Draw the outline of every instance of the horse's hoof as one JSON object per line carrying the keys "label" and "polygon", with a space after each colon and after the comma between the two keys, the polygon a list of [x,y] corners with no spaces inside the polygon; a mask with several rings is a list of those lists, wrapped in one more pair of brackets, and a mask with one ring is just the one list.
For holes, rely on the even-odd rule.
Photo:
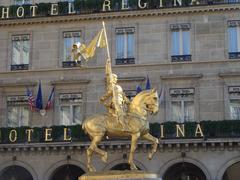
{"label": "horse's hoof", "polygon": [[138,170],[138,169],[135,164],[131,164],[130,167],[131,170]]}
{"label": "horse's hoof", "polygon": [[108,155],[107,157],[107,152],[105,152],[103,156],[102,155],[101,160],[105,163],[107,163]]}
{"label": "horse's hoof", "polygon": [[153,155],[152,153],[149,153],[148,158],[150,161],[152,159]]}
{"label": "horse's hoof", "polygon": [[88,171],[91,172],[96,172],[96,169],[92,166],[88,166]]}

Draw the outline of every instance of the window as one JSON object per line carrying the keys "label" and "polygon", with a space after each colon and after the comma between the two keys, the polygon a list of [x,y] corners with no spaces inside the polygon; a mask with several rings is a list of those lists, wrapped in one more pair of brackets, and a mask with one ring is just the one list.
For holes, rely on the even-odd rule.
{"label": "window", "polygon": [[171,120],[174,121],[181,123],[190,121],[194,121],[195,116],[194,103],[194,99],[193,101],[194,95],[194,89],[192,88],[186,88],[182,89],[170,89],[170,93],[171,99],[170,104],[171,108]]}
{"label": "window", "polygon": [[172,25],[170,26],[171,32],[171,57],[173,62],[187,61],[191,61],[190,48],[190,24],[175,24],[177,25]]}
{"label": "window", "polygon": [[232,86],[228,88],[229,98],[229,104],[230,118],[233,120],[240,120],[240,86]]}
{"label": "window", "polygon": [[29,0],[14,0],[14,4],[17,5],[31,4],[31,1]]}
{"label": "window", "polygon": [[116,31],[116,63],[117,65],[122,64],[133,64],[135,63],[134,56],[135,46],[134,33],[135,29],[133,28],[117,28]]}
{"label": "window", "polygon": [[30,35],[15,35],[13,36],[12,37],[12,55],[11,70],[25,70],[29,68],[29,64],[30,46]]}
{"label": "window", "polygon": [[15,127],[28,126],[29,124],[29,113],[28,100],[27,96],[9,96],[11,97],[7,97],[7,126],[10,127]]}
{"label": "window", "polygon": [[81,93],[78,93],[74,94],[61,94],[60,97],[60,124],[63,125],[70,125],[81,124],[82,122],[82,95]]}
{"label": "window", "polygon": [[[80,31],[76,31],[74,32],[64,32],[63,35],[63,61],[62,63],[63,67],[72,67],[76,66],[76,62],[71,58],[71,54],[72,46],[74,43],[80,42],[81,34],[81,32]],[[77,62],[80,63],[80,62],[81,61]]]}
{"label": "window", "polygon": [[228,24],[228,34],[229,50],[229,59],[233,59],[240,58],[240,21],[229,21]]}

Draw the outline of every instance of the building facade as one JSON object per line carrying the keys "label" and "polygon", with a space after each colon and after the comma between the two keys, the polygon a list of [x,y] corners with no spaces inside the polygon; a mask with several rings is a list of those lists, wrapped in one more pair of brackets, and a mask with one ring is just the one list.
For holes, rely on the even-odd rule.
{"label": "building facade", "polygon": [[[239,180],[240,156],[240,130],[239,126],[240,112],[240,73],[239,69],[240,49],[240,0],[223,0],[155,1],[127,0],[119,1],[103,0],[98,2],[76,0],[67,2],[28,0],[0,0],[0,120],[1,124],[0,165],[0,179],[25,179],[41,180],[74,179],[87,171],[85,163],[86,159],[85,149],[89,144],[89,140],[79,138],[74,140],[70,138],[68,127],[75,128],[75,131],[81,131],[80,126],[86,117],[98,113],[105,112],[104,106],[100,104],[99,100],[105,91],[105,75],[106,49],[97,49],[94,57],[87,62],[80,59],[76,63],[71,57],[71,48],[73,43],[78,42],[88,44],[102,27],[101,22],[105,20],[112,61],[113,71],[118,74],[119,82],[129,98],[135,97],[138,85],[145,90],[146,76],[150,78],[151,86],[159,91],[160,106],[158,115],[149,117],[150,123],[161,124],[176,123],[180,126],[172,126],[180,135],[176,137],[174,131],[169,139],[163,132],[162,126],[156,126],[162,130],[155,132],[160,138],[159,148],[152,161],[148,161],[147,156],[151,146],[145,141],[140,141],[135,157],[135,161],[139,169],[157,173],[165,180]],[[109,141],[105,141],[99,146],[108,151],[109,157],[107,164],[102,163],[98,157],[94,157],[94,163],[98,170],[121,169],[128,169],[127,161],[130,144],[128,140],[115,139]],[[31,111],[31,94],[38,100],[42,96],[44,102],[37,105],[43,109],[46,105],[53,87],[54,91],[50,105],[45,112]],[[187,123],[205,125],[195,131],[195,136],[188,137],[183,131],[188,127]],[[37,94],[41,82],[42,95]],[[39,132],[36,136],[31,134]]]}

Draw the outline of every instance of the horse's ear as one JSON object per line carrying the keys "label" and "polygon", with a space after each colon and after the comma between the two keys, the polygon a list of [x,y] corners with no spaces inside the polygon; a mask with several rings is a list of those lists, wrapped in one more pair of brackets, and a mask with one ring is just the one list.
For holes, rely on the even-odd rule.
{"label": "horse's ear", "polygon": [[154,87],[151,91],[153,93],[155,93],[157,91]]}

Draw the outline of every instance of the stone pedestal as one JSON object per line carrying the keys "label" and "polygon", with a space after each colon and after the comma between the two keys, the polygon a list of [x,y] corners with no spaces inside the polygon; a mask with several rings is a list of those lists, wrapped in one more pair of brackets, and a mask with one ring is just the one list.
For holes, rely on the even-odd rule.
{"label": "stone pedestal", "polygon": [[79,179],[77,180],[161,180],[163,179],[159,178],[157,174],[140,171],[131,171],[127,170],[123,171],[110,170],[112,171],[97,172],[84,174],[83,176],[79,177]]}

